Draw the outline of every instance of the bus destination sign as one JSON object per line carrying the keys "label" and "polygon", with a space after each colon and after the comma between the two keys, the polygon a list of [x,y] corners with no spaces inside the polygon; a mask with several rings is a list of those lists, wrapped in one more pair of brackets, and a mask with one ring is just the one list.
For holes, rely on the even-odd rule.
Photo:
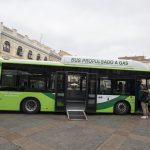
{"label": "bus destination sign", "polygon": [[117,60],[113,60],[99,59],[84,58],[77,58],[73,57],[72,59],[71,57],[71,63],[87,64],[104,65],[118,65],[127,66],[128,65],[128,61]]}
{"label": "bus destination sign", "polygon": [[91,58],[84,57],[72,56],[64,56],[61,61],[61,63],[72,65],[74,64],[75,65],[80,65],[91,66],[108,67],[122,68],[139,69],[146,69],[146,70],[150,68],[145,64],[140,62],[128,60],[123,60],[115,59],[117,60],[107,59]]}

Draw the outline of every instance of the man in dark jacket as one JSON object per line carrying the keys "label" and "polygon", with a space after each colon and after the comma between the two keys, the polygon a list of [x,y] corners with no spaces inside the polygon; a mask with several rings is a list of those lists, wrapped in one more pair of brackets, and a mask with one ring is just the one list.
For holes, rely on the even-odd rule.
{"label": "man in dark jacket", "polygon": [[140,91],[139,98],[141,102],[142,112],[143,110],[143,116],[140,118],[145,119],[149,118],[148,117],[149,112],[148,107],[148,100],[147,102],[148,95],[149,93],[147,89],[146,90],[143,84],[141,84],[140,87]]}

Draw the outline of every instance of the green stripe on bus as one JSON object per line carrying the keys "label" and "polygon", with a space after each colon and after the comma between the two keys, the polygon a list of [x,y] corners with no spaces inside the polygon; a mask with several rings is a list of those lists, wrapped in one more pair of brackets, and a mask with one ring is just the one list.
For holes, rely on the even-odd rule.
{"label": "green stripe on bus", "polygon": [[128,96],[121,96],[123,95],[119,96],[116,98],[110,100],[102,103],[98,103],[97,106],[97,108],[95,109],[99,110],[108,108],[114,106],[115,103],[121,100],[125,100]]}
{"label": "green stripe on bus", "polygon": [[55,99],[55,94],[51,93],[47,93],[43,92],[42,94],[43,94],[48,97],[54,99]]}

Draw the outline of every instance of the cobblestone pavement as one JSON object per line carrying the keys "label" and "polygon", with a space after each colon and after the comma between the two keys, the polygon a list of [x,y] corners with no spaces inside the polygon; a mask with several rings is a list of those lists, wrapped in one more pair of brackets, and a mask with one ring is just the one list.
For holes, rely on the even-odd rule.
{"label": "cobblestone pavement", "polygon": [[98,115],[88,115],[88,121],[68,121],[66,116],[61,114],[52,114],[48,113],[44,114],[29,115],[18,113],[0,113],[0,150],[150,150],[150,119],[142,120],[139,115],[127,115],[123,116],[115,115],[106,115],[102,114]]}

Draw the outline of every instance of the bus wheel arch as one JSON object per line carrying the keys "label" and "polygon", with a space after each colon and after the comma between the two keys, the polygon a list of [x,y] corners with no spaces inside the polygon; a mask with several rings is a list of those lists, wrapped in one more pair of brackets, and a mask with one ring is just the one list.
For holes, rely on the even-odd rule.
{"label": "bus wheel arch", "polygon": [[41,108],[41,106],[40,102],[37,98],[33,97],[27,97],[23,99],[20,104],[20,110],[25,113],[30,114],[34,114],[39,112]]}
{"label": "bus wheel arch", "polygon": [[128,114],[131,112],[131,107],[129,102],[125,100],[121,100],[123,101],[118,101],[114,106],[114,113],[119,115],[123,115]]}

